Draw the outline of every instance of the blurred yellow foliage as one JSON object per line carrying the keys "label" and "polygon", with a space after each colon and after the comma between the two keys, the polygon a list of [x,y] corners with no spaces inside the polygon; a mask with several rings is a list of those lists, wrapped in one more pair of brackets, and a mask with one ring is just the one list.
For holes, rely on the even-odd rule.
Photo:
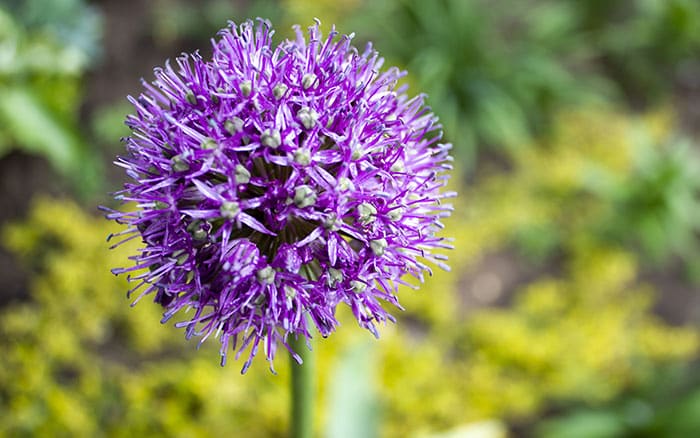
{"label": "blurred yellow foliage", "polygon": [[480,184],[465,192],[468,214],[462,226],[470,228],[470,238],[460,249],[475,258],[506,243],[521,234],[538,232],[528,243],[545,247],[558,241],[564,244],[600,231],[601,222],[620,215],[612,201],[622,188],[634,187],[639,161],[649,156],[648,149],[660,148],[673,134],[674,120],[671,112],[664,108],[636,118],[607,109],[594,107],[586,109],[561,112],[556,118],[551,136],[545,141],[517,149],[513,156],[514,171],[486,176]]}
{"label": "blurred yellow foliage", "polygon": [[[161,308],[145,301],[131,309],[123,293],[129,288],[124,278],[109,274],[109,267],[122,266],[138,245],[132,241],[109,252],[103,237],[118,230],[115,225],[89,215],[70,202],[38,198],[26,222],[6,227],[1,235],[6,245],[23,260],[32,277],[30,299],[4,307],[0,314],[0,435],[139,436],[285,436],[288,421],[287,360],[282,353],[276,363],[280,376],[269,374],[265,361],[257,360],[246,376],[239,376],[233,362],[226,368],[218,367],[216,341],[206,341],[199,352],[183,340],[181,331],[159,324]],[[437,270],[418,291],[405,290],[399,295],[406,310],[397,326],[384,326],[382,339],[376,343],[376,379],[381,411],[381,437],[404,437],[445,430],[468,422],[492,418],[518,418],[532,416],[547,400],[606,400],[633,384],[645,381],[660,363],[685,359],[695,352],[698,342],[695,330],[669,327],[648,313],[652,300],[651,288],[636,283],[636,262],[632,254],[582,238],[571,239],[566,271],[534,281],[515,294],[512,307],[485,309],[465,315],[459,286],[465,271],[480,255],[480,242],[499,243],[498,228],[487,230],[473,225],[474,217],[462,207],[471,200],[456,199],[456,214],[446,222],[458,248],[451,255],[452,272]],[[343,326],[335,335],[314,344],[319,356],[318,430],[326,420],[326,393],[340,353],[368,336],[356,323],[346,309],[338,309]],[[496,222],[501,213],[490,209],[488,216]]]}
{"label": "blurred yellow foliage", "polygon": [[[232,434],[255,437],[284,436],[287,424],[285,379],[272,376],[264,365],[258,364],[242,377],[231,367],[219,368],[215,342],[206,342],[196,354],[193,343],[185,343],[181,332],[160,324],[160,307],[144,302],[132,309],[124,293],[129,287],[124,278],[111,275],[109,268],[124,265],[137,248],[136,242],[129,242],[110,252],[105,241],[106,234],[119,231],[118,227],[102,219],[89,216],[72,202],[38,199],[26,223],[7,226],[1,235],[7,247],[20,256],[27,268],[35,274],[31,279],[31,299],[2,308],[0,315],[0,344],[3,354],[0,360],[0,436],[169,436],[226,436]],[[285,361],[283,357],[277,366],[284,369]]]}
{"label": "blurred yellow foliage", "polygon": [[[525,418],[535,415],[545,402],[554,400],[605,401],[629,387],[648,381],[660,364],[693,358],[698,348],[698,332],[691,327],[671,328],[651,314],[654,289],[637,281],[637,256],[604,240],[594,227],[613,206],[589,193],[596,184],[625,184],[631,178],[641,147],[653,147],[670,134],[673,123],[669,111],[661,110],[636,119],[610,111],[570,111],[560,115],[550,142],[522,149],[516,154],[514,171],[490,176],[457,199],[455,214],[445,224],[455,238],[455,250],[451,255],[452,272],[436,272],[417,293],[401,293],[402,303],[407,310],[397,330],[391,330],[382,350],[382,393],[389,420],[384,423],[383,435],[400,437],[453,427],[461,423],[492,418]],[[564,270],[550,269],[550,273],[512,291],[513,303],[507,308],[464,309],[462,277],[486,254],[509,246],[521,230],[543,230],[535,239],[552,238],[546,234],[555,233]],[[635,138],[641,128],[650,141],[645,143]]]}
{"label": "blurred yellow foliage", "polygon": [[[586,247],[573,254],[567,270],[560,278],[543,278],[528,285],[516,293],[513,307],[482,309],[463,320],[454,317],[454,312],[445,314],[441,325],[429,325],[421,328],[422,334],[418,337],[405,327],[412,321],[401,321],[398,329],[390,331],[386,343],[381,345],[382,363],[382,394],[389,419],[384,425],[384,436],[410,436],[429,427],[435,429],[448,428],[464,422],[495,418],[520,418],[533,415],[548,400],[579,400],[592,402],[610,399],[629,386],[646,381],[659,363],[687,359],[697,351],[698,335],[692,328],[671,328],[649,314],[652,297],[651,287],[636,284],[636,262],[630,253],[607,247]],[[458,281],[454,274],[443,274],[452,278],[452,286],[445,288],[439,273],[437,282],[428,281],[420,293],[436,301],[454,302]],[[408,313],[412,316],[421,310],[412,307]]]}

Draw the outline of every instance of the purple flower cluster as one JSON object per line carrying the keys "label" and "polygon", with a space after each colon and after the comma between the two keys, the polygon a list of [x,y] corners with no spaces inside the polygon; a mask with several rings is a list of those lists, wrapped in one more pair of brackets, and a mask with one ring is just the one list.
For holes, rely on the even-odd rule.
{"label": "purple flower cluster", "polygon": [[119,235],[143,240],[144,245],[131,267],[113,270],[117,274],[129,272],[142,296],[150,293],[165,310],[163,323],[182,311],[187,319],[175,324],[186,330],[186,336],[220,337],[223,366],[230,348],[237,356],[251,348],[243,373],[262,344],[271,366],[278,346],[283,345],[301,362],[287,342],[290,335],[311,338],[314,325],[324,338],[338,326],[334,311],[341,302],[350,306],[360,325],[377,335],[376,323],[395,320],[382,306],[382,300],[400,308],[396,295],[405,273],[420,279],[431,269],[419,259],[447,268],[434,249],[450,247],[436,233],[452,208],[440,201],[454,194],[442,192],[450,167],[449,145],[440,143],[440,127],[420,96],[409,99],[397,82],[405,74],[394,67],[380,73],[382,60],[370,45],[360,54],[351,44],[351,36],[338,36],[334,30],[323,40],[317,24],[309,29],[309,41],[297,27],[297,38],[273,47],[271,24],[261,20],[223,29],[213,44],[212,60],[206,61],[197,53],[178,58],[176,67],[155,68],[155,79],[138,98],[129,97],[137,112],[126,120],[133,133],[125,139],[127,154],[116,161],[132,179],[116,198],[136,205],[135,211],[108,211],[108,218],[131,226]]}

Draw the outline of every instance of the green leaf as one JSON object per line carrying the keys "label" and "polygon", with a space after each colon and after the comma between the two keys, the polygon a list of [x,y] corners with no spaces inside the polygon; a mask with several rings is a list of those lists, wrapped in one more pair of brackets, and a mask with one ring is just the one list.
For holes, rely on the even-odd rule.
{"label": "green leaf", "polygon": [[526,119],[521,106],[509,95],[495,85],[484,82],[479,92],[478,110],[474,116],[483,137],[494,145],[504,146],[512,148],[529,141],[529,132],[526,125]]}
{"label": "green leaf", "polygon": [[9,134],[15,144],[27,151],[41,155],[47,158],[56,169],[70,177],[84,192],[95,186],[97,182],[97,164],[94,156],[89,151],[87,146],[73,129],[54,115],[43,103],[32,90],[25,87],[17,86],[13,87],[0,87],[0,123]]}
{"label": "green leaf", "polygon": [[330,438],[345,438],[364,437],[369,438],[378,436],[378,403],[375,390],[376,385],[374,371],[376,369],[373,351],[373,342],[362,342],[354,345],[339,358],[338,365],[331,380],[333,384],[330,390],[330,402],[328,423],[326,436]]}
{"label": "green leaf", "polygon": [[622,419],[615,412],[585,411],[579,411],[561,419],[547,421],[540,426],[538,436],[545,438],[587,438],[591,437],[602,438],[612,438],[621,436],[625,429]]}

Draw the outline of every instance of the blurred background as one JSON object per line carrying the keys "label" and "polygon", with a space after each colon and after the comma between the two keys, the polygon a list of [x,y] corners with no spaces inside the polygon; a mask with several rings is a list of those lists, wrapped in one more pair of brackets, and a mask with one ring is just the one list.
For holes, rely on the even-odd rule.
{"label": "blurred background", "polygon": [[403,290],[398,325],[385,327],[378,342],[348,318],[335,335],[319,342],[318,435],[332,437],[700,437],[700,370],[698,363],[700,295],[700,2],[691,0],[107,0],[0,0],[0,436],[133,437],[286,436],[289,374],[283,357],[274,377],[261,359],[242,377],[236,361],[220,369],[216,342],[207,342],[199,351],[171,326],[161,326],[159,306],[145,302],[130,309],[125,280],[111,275],[108,268],[123,266],[134,245],[110,251],[104,238],[119,228],[99,216],[96,205],[113,205],[107,194],[123,184],[123,174],[110,163],[121,152],[128,95],[140,93],[140,78],[152,79],[152,69],[183,52],[209,53],[209,40],[229,19],[238,22],[261,15],[273,21],[278,41],[291,35],[291,24],[309,27],[314,16],[344,33],[355,32],[358,48],[371,40],[387,62],[409,70],[410,93],[426,92],[454,149],[456,170],[451,184],[460,194],[445,234],[455,237],[450,272],[438,272],[417,292]]}

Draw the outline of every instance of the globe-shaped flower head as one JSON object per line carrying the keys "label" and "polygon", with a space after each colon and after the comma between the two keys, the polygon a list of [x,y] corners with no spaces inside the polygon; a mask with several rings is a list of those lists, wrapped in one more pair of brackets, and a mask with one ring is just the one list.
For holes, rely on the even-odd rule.
{"label": "globe-shaped flower head", "polygon": [[130,268],[113,270],[117,273],[132,272],[142,296],[150,293],[165,309],[163,323],[182,311],[183,320],[175,324],[186,329],[186,336],[220,337],[222,365],[230,348],[238,355],[250,349],[244,372],[262,344],[270,364],[281,344],[300,360],[288,343],[289,336],[312,337],[312,325],[325,337],[337,327],[335,312],[340,302],[348,304],[360,325],[377,335],[376,323],[395,320],[382,306],[382,301],[399,307],[396,295],[406,273],[421,279],[430,269],[421,259],[444,267],[444,257],[432,251],[447,245],[435,234],[451,207],[440,202],[450,193],[441,193],[450,167],[449,145],[439,143],[440,133],[436,118],[424,105],[422,96],[409,99],[397,82],[403,74],[395,68],[380,72],[382,61],[370,45],[360,54],[351,44],[351,36],[338,37],[334,30],[323,40],[317,24],[309,29],[309,41],[297,27],[297,39],[272,47],[270,23],[261,20],[223,29],[214,43],[212,60],[206,61],[198,53],[177,58],[177,68],[155,69],[156,80],[137,98],[129,98],[137,112],[126,120],[133,133],[126,140],[127,155],[117,160],[132,180],[116,198],[137,204],[136,211],[110,211],[108,217],[131,226],[122,235],[140,236],[145,245]]}

